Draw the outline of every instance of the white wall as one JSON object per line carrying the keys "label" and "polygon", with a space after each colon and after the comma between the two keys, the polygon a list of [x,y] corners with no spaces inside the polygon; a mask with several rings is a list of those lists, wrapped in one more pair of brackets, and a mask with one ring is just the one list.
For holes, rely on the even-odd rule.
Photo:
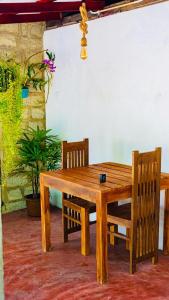
{"label": "white wall", "polygon": [[131,163],[131,151],[137,148],[141,151],[150,150],[157,146],[162,146],[163,151],[162,158],[162,171],[169,171],[169,62],[169,2],[118,14],[89,22],[88,47],[88,57],[87,61],[80,60],[80,35],[79,24],[45,32],[45,47],[55,51],[57,68],[54,82],[47,106],[47,126],[56,130],[64,139],[78,140],[88,136],[90,140],[90,162],[113,161]]}

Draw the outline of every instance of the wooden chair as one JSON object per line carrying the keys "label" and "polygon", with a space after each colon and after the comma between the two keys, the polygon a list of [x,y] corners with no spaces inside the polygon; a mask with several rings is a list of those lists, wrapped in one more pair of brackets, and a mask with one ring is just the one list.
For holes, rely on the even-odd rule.
{"label": "wooden chair", "polygon": [[[160,183],[161,161],[161,148],[156,148],[155,151],[144,153],[140,153],[137,151],[133,151],[132,156],[132,198],[131,203],[117,207],[113,212],[108,212],[107,220],[110,228],[109,232],[111,236],[124,239],[124,240],[128,241],[130,254],[130,273],[134,273],[136,270],[136,263],[147,258],[152,258],[152,263],[155,264],[158,260],[158,248],[159,226],[159,217],[160,195]],[[114,225],[126,226],[126,234],[124,235],[118,232],[114,232]]]}
{"label": "wooden chair", "polygon": [[[89,217],[90,213],[96,212],[96,208],[95,204],[68,194],[62,193],[62,215],[64,235],[64,242],[68,242],[68,235],[74,232],[81,230],[81,255],[88,255],[90,251],[90,240],[89,225],[95,223],[95,221],[91,222],[89,221]],[[70,168],[87,166],[89,163],[89,159],[88,148],[89,142],[87,138],[82,141],[78,142],[72,142],[62,141],[62,168],[65,169]]]}

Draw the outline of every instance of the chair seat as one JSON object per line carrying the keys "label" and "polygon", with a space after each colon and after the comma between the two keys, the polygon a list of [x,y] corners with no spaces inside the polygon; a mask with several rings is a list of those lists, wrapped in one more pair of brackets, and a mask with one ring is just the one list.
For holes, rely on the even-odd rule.
{"label": "chair seat", "polygon": [[127,204],[120,205],[115,207],[116,208],[109,206],[108,207],[108,214],[112,216],[115,216],[130,220],[131,218],[131,203],[127,203]]}
{"label": "chair seat", "polygon": [[118,225],[130,227],[131,223],[131,203],[126,203],[128,204],[121,205],[114,208],[114,210],[111,206],[110,209],[108,206],[108,214],[107,219],[109,223],[113,223]]}
{"label": "chair seat", "polygon": [[88,209],[90,213],[95,212],[96,212],[96,207],[95,203],[90,202],[80,198],[76,197],[71,197],[73,198],[64,199],[68,201],[69,201],[74,204],[80,207],[82,207]]}

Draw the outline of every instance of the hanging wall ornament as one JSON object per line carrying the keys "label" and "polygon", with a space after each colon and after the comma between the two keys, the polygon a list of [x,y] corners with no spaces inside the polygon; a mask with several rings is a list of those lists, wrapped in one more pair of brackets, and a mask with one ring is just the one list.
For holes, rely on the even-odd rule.
{"label": "hanging wall ornament", "polygon": [[88,32],[87,27],[88,29],[88,26],[86,22],[88,21],[88,17],[86,8],[86,4],[84,3],[83,2],[79,9],[80,11],[80,12],[82,19],[80,23],[80,30],[82,31],[81,46],[81,53],[80,55],[81,59],[86,59],[87,57],[87,51],[86,46],[87,48],[87,42],[86,35]]}

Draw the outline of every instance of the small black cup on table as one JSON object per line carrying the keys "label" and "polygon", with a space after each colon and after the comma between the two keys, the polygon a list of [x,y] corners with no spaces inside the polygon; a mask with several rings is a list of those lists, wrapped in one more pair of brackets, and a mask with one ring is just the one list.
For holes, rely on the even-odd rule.
{"label": "small black cup on table", "polygon": [[102,183],[106,182],[106,174],[99,174],[99,182]]}

